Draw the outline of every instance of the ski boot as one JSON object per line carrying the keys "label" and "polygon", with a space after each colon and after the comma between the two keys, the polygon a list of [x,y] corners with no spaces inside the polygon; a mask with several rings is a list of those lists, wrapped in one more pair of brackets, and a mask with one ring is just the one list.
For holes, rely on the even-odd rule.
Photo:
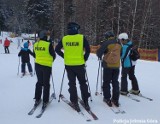
{"label": "ski boot", "polygon": [[76,111],[79,112],[81,111],[79,106],[78,103],[72,103],[73,106]]}
{"label": "ski boot", "polygon": [[112,104],[110,99],[105,99],[104,97],[103,101],[110,107],[112,107]]}
{"label": "ski boot", "polygon": [[136,90],[130,89],[132,90],[129,90],[130,95],[131,94],[138,95],[140,92],[140,90]]}
{"label": "ski boot", "polygon": [[90,110],[90,105],[89,107],[88,101],[86,101],[84,100],[85,109],[88,111]]}

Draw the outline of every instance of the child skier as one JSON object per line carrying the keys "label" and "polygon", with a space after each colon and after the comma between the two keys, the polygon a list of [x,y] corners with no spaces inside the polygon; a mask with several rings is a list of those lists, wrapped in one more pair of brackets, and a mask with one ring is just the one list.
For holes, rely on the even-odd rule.
{"label": "child skier", "polygon": [[28,42],[25,42],[23,46],[25,47],[23,49],[22,47],[18,55],[20,57],[21,55],[21,63],[22,61],[21,68],[22,76],[26,75],[25,74],[25,65],[27,64],[30,75],[33,76],[31,63],[30,62],[30,58],[29,54],[33,56],[34,56],[33,52],[29,49],[28,50],[29,45]]}

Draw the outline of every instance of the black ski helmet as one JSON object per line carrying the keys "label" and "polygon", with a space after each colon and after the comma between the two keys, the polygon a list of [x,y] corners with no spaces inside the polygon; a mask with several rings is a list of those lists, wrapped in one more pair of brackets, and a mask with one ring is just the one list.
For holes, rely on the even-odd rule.
{"label": "black ski helmet", "polygon": [[109,37],[114,37],[115,36],[113,32],[111,31],[109,31],[104,34],[104,35],[106,39],[111,38]]}
{"label": "black ski helmet", "polygon": [[80,29],[80,25],[74,22],[69,22],[67,26],[67,29],[79,30]]}
{"label": "black ski helmet", "polygon": [[47,37],[47,32],[48,34],[47,30],[42,30],[41,32],[40,30],[39,37],[41,39],[43,39]]}

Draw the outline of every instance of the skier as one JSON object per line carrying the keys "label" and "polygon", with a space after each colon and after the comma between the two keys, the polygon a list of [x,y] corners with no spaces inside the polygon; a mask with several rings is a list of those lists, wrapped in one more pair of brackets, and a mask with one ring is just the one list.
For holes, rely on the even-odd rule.
{"label": "skier", "polygon": [[20,52],[18,54],[19,57],[21,57],[21,63],[22,61],[21,68],[22,76],[24,76],[26,72],[25,69],[25,65],[27,64],[30,75],[33,76],[33,75],[32,71],[33,73],[32,68],[30,61],[30,56],[28,55],[30,55],[34,56],[33,52],[29,49],[28,48],[29,44],[28,46],[28,42],[25,42],[23,46],[25,47],[23,48],[21,48]]}
{"label": "skier", "polygon": [[6,38],[4,42],[4,47],[5,53],[9,53],[7,54],[11,53],[9,51],[10,41]]}
{"label": "skier", "polygon": [[45,108],[47,105],[49,101],[50,89],[50,78],[52,71],[52,64],[55,59],[56,55],[53,47],[51,43],[47,41],[47,32],[46,30],[42,30],[39,34],[40,41],[35,42],[34,46],[35,62],[35,69],[37,77],[38,82],[37,80],[35,91],[35,98],[34,96],[35,101],[35,105],[39,103],[40,103],[41,99],[42,92],[43,90],[43,104],[42,108]]}
{"label": "skier", "polygon": [[[102,55],[103,57],[102,63],[103,69],[103,97],[104,95],[103,101],[107,103],[111,108],[112,104],[112,102],[115,106],[119,107],[119,85],[118,78],[119,76],[120,60],[121,47],[120,43],[117,42],[117,40],[115,40],[115,36],[113,32],[111,31],[105,33],[105,40],[97,51],[97,55],[100,60],[102,59]],[[110,84],[112,84],[112,89],[113,87],[112,93],[112,97],[111,94],[111,89]]]}
{"label": "skier", "polygon": [[[120,93],[123,95],[128,95],[126,94],[131,93],[137,95],[140,93],[140,92],[137,79],[135,75],[135,66],[136,62],[132,60],[131,61],[130,54],[131,48],[133,47],[133,43],[132,41],[128,39],[128,34],[126,33],[122,33],[120,34],[119,34],[118,38],[123,45],[122,50],[121,60],[122,64],[121,80],[121,88]],[[128,74],[130,81],[131,79],[132,88],[128,93],[128,85],[127,76]]]}
{"label": "skier", "polygon": [[[77,111],[81,111],[80,110],[78,103],[78,97],[76,85],[76,76],[79,81],[82,99],[83,99],[85,105],[85,109],[90,110],[90,108],[88,102],[88,98],[90,97],[90,93],[88,91],[88,86],[86,83],[85,74],[86,72],[85,67],[85,63],[88,59],[90,53],[90,49],[89,44],[84,35],[78,33],[80,27],[77,23],[73,22],[69,22],[67,26],[67,31],[68,35],[64,36],[57,45],[55,50],[57,54],[64,58],[65,68],[66,69],[69,82],[69,90],[68,90],[70,94],[70,100]],[[61,51],[62,47],[64,50],[64,52]],[[85,52],[84,50],[85,48]]]}
{"label": "skier", "polygon": [[21,38],[20,37],[16,38],[18,39],[17,44],[17,50],[20,46],[21,48]]}

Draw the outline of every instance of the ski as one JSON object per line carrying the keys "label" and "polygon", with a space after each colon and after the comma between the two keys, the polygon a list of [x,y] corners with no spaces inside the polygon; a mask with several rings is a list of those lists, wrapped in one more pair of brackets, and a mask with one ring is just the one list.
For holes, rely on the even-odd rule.
{"label": "ski", "polygon": [[38,104],[34,105],[32,109],[28,112],[28,115],[32,115],[35,111],[41,102],[41,100]]}
{"label": "ski", "polygon": [[143,95],[140,93],[137,95],[133,94],[133,95],[138,96],[142,98],[146,99],[150,101],[153,101],[153,99]]}
{"label": "ski", "polygon": [[36,116],[36,118],[40,118],[42,116],[48,105],[46,106],[45,107],[41,109],[40,113]]}
{"label": "ski", "polygon": [[121,112],[119,110],[113,107],[108,106],[108,105],[105,101],[104,103],[106,104],[114,114],[119,114]]}
{"label": "ski", "polygon": [[[110,109],[112,112],[116,114],[120,114],[120,113],[122,114],[127,113],[125,111],[120,108],[122,107],[117,107],[113,104],[112,103],[112,107],[108,106],[109,105],[105,102],[104,102]],[[98,92],[97,91],[95,95],[98,96],[103,96]]]}
{"label": "ski", "polygon": [[[108,104],[107,103],[103,101],[110,109],[114,114],[119,114],[120,113],[119,110],[116,109],[116,108],[108,106]],[[95,95],[98,96],[103,96],[98,92],[97,91]]]}
{"label": "ski", "polygon": [[118,112],[122,114],[123,114],[127,113],[125,111],[120,108],[122,107],[118,107],[113,104],[111,105],[116,109],[117,109]]}
{"label": "ski", "polygon": [[92,116],[94,120],[98,120],[98,117],[90,110],[92,109],[88,110],[85,108],[85,103],[84,105],[83,99],[82,101],[79,97],[78,100],[80,103],[91,116]]}
{"label": "ski", "polygon": [[126,94],[128,95],[121,95],[128,98],[134,101],[139,102],[140,102],[140,100],[135,98],[130,94]]}
{"label": "ski", "polygon": [[82,117],[86,119],[87,122],[88,120],[88,122],[92,120],[88,117],[81,111],[80,112],[76,111],[71,102],[64,97],[65,96],[61,94],[60,96],[63,102],[64,102],[77,112],[78,112],[78,114],[82,116]]}
{"label": "ski", "polygon": [[[125,114],[126,112],[119,107],[117,107],[112,104],[112,107],[111,107],[107,105],[113,113],[118,114]],[[105,104],[107,104],[106,101]]]}
{"label": "ski", "polygon": [[41,109],[40,113],[35,117],[37,118],[41,118],[41,117],[45,111],[48,106],[52,101],[55,97],[55,96],[54,92],[50,97],[50,99],[47,105]]}
{"label": "ski", "polygon": [[33,77],[33,74],[23,74],[19,77],[22,78],[25,76],[31,75],[29,76]]}

